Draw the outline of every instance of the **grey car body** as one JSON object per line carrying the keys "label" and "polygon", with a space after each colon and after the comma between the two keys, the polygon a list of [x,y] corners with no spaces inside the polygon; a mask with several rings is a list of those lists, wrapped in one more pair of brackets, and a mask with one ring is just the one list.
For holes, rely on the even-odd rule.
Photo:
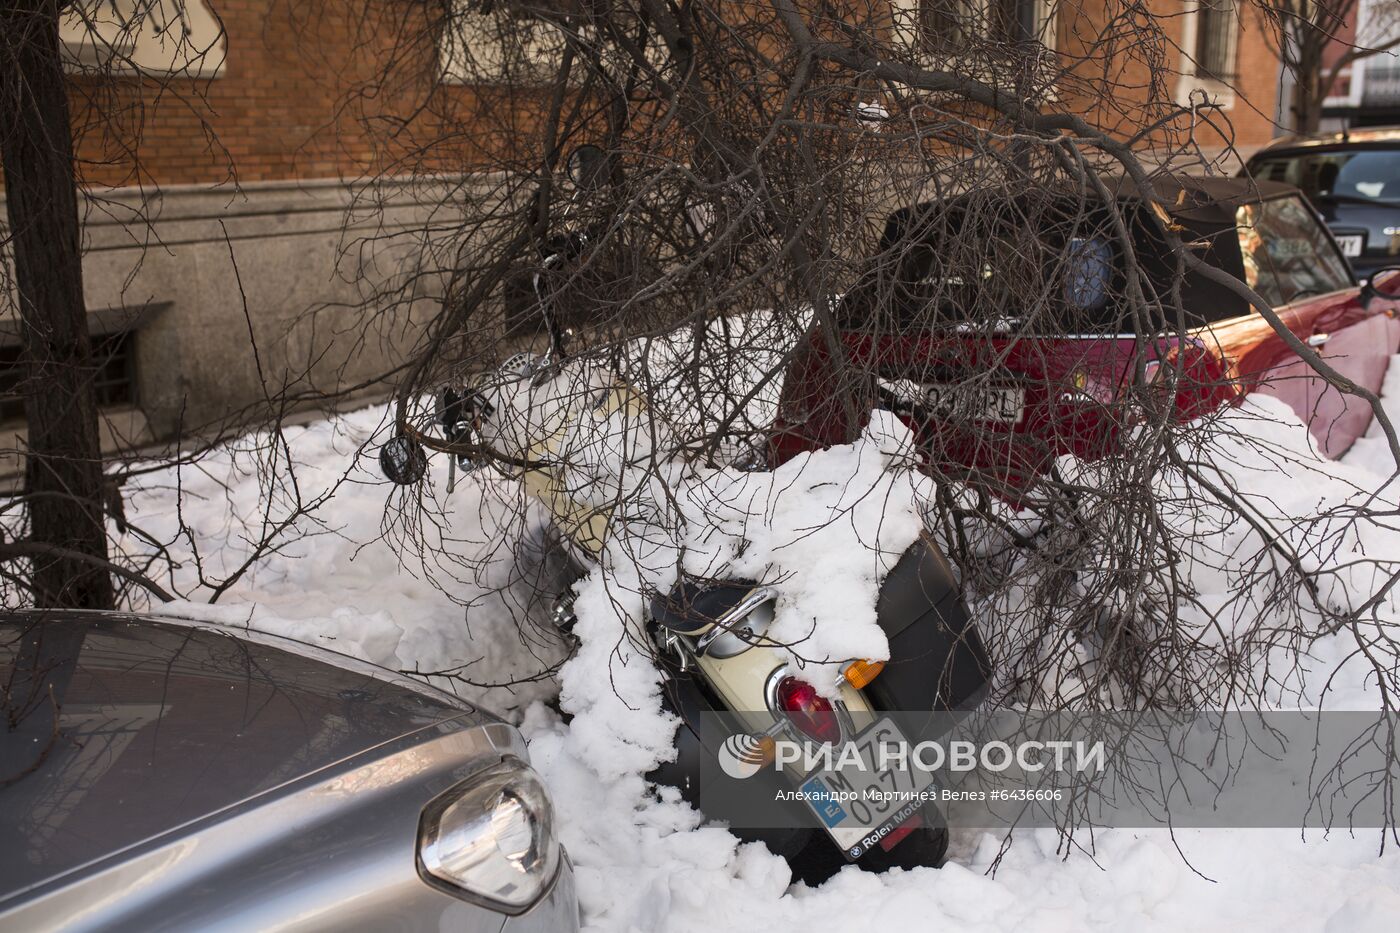
{"label": "grey car body", "polygon": [[445,693],[372,665],[265,634],[192,622],[95,613],[0,615],[0,686],[5,718],[0,728],[0,930],[74,929],[213,930],[363,929],[500,931],[575,930],[578,922],[572,871],[565,856],[543,896],[525,911],[511,917],[426,881],[416,858],[420,817],[428,803],[472,774],[512,756],[528,761],[523,739],[513,727]]}

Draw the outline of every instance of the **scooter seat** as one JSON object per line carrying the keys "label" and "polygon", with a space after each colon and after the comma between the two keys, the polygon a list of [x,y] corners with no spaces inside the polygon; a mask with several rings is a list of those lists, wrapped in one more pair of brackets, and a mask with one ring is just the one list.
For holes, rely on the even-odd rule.
{"label": "scooter seat", "polygon": [[651,602],[651,615],[656,622],[670,630],[685,633],[693,632],[712,624],[740,601],[753,589],[754,584],[743,581],[720,583],[688,579],[679,583],[668,593],[655,595]]}

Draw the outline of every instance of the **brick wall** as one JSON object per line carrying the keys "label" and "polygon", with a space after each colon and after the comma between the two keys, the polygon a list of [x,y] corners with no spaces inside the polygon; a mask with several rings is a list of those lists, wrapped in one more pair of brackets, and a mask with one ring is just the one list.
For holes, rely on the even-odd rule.
{"label": "brick wall", "polygon": [[[399,0],[209,0],[227,29],[227,56],[222,76],[211,80],[172,79],[163,86],[121,77],[99,85],[74,80],[73,98],[75,129],[84,180],[104,185],[164,184],[356,177],[371,169],[403,175],[421,169],[470,167],[473,149],[490,147],[491,139],[456,133],[432,155],[434,162],[398,161],[451,122],[447,113],[490,103],[464,87],[432,88],[437,56],[426,29],[425,4]],[[1272,139],[1278,65],[1260,24],[1246,16],[1239,38],[1234,102],[1228,115],[1237,144],[1250,149]],[[1131,135],[1151,114],[1141,105],[1149,96],[1150,59],[1127,28],[1107,46],[1112,60],[1080,69],[1085,82],[1112,80],[1122,86],[1107,105],[1087,111],[1091,119],[1120,135]],[[1103,28],[1104,14],[1090,2],[1084,6],[1062,3],[1058,26],[1061,49],[1079,55]],[[1186,0],[1152,0],[1151,11],[1161,16],[1173,44],[1182,45]],[[1158,64],[1174,70],[1182,67],[1179,50],[1170,47]],[[1205,147],[1219,147],[1221,138],[1206,127],[1200,133]],[[94,102],[115,115],[107,126],[96,121]],[[531,104],[528,94],[507,105],[520,109]],[[374,77],[391,73],[388,83],[373,85]],[[1167,94],[1175,94],[1174,77],[1167,78]],[[373,86],[373,94],[352,93]]]}
{"label": "brick wall", "polygon": [[[1150,0],[1145,9],[1164,33],[1165,45],[1156,48],[1142,41],[1147,32],[1129,18],[1108,22],[1104,8],[1062,6],[1058,34],[1059,47],[1068,55],[1082,60],[1074,76],[1081,84],[1080,94],[1069,94],[1069,110],[1077,103],[1091,122],[1120,138],[1130,137],[1165,115],[1168,103],[1186,104],[1191,89],[1201,88],[1224,105],[1224,113],[1209,116],[1216,126],[1181,116],[1149,139],[1158,149],[1182,144],[1189,132],[1207,152],[1219,151],[1229,140],[1246,155],[1279,134],[1273,123],[1280,65],[1265,28],[1251,10],[1238,21],[1234,77],[1224,81],[1209,81],[1195,77],[1193,0]],[[1107,85],[1113,88],[1112,94],[1102,92]]]}
{"label": "brick wall", "polygon": [[1256,12],[1252,11],[1241,24],[1238,65],[1238,82],[1243,103],[1235,108],[1232,117],[1240,143],[1256,146],[1264,144],[1282,132],[1274,123],[1279,86],[1280,66],[1279,57],[1269,38],[1268,29]]}
{"label": "brick wall", "polygon": [[[399,115],[420,109],[431,86],[432,50],[422,39],[424,4],[401,0],[207,0],[226,26],[227,55],[221,76],[206,81],[175,77],[158,83],[118,77],[99,83],[75,79],[72,94],[73,118],[84,180],[102,185],[219,183],[236,176],[241,181],[354,177],[387,160],[387,141]],[[349,91],[367,86],[392,58],[394,82],[347,104]],[[96,105],[113,116],[108,126],[98,122]],[[385,119],[374,132],[366,131],[366,121]]]}

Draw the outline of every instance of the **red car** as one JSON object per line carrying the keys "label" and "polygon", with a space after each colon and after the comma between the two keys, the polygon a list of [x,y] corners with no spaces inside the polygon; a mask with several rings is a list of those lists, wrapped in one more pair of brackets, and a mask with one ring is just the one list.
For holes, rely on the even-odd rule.
{"label": "red car", "polygon": [[[775,461],[855,438],[873,406],[893,409],[911,426],[933,467],[944,475],[964,476],[1015,501],[1064,453],[1096,459],[1120,451],[1124,429],[1168,403],[1167,416],[1185,421],[1258,390],[1280,397],[1307,423],[1322,453],[1336,458],[1364,433],[1372,417],[1368,404],[1333,387],[1294,352],[1259,313],[1232,291],[1196,271],[1177,277],[1178,258],[1164,242],[1162,220],[1208,265],[1247,283],[1275,309],[1286,326],[1344,377],[1378,392],[1392,354],[1400,347],[1400,279],[1387,268],[1360,286],[1319,215],[1292,186],[1243,180],[1176,177],[1159,181],[1156,193],[1167,209],[1145,203],[1118,184],[1111,211],[1101,199],[1041,190],[983,192],[904,209],[890,216],[878,251],[827,322],[811,328],[790,363],[770,447]],[[1130,277],[1117,229],[1125,230],[1140,272]],[[1173,285],[1179,287],[1184,319],[1170,312]]]}

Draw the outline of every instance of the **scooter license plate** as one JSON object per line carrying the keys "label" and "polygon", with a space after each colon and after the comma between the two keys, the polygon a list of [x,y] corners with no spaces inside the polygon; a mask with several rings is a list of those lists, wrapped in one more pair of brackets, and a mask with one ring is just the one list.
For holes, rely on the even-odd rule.
{"label": "scooter license plate", "polygon": [[[911,755],[907,768],[900,768],[901,757],[892,752],[882,759],[880,748],[888,746],[898,749],[910,747],[902,733],[892,720],[884,718],[852,739],[860,760],[836,747],[831,751],[832,768],[811,773],[801,784],[804,799],[828,834],[851,862],[857,860],[902,824],[919,813],[931,795],[925,793],[933,783],[933,774],[915,766]],[[889,763],[891,767],[882,770],[881,765]]]}

